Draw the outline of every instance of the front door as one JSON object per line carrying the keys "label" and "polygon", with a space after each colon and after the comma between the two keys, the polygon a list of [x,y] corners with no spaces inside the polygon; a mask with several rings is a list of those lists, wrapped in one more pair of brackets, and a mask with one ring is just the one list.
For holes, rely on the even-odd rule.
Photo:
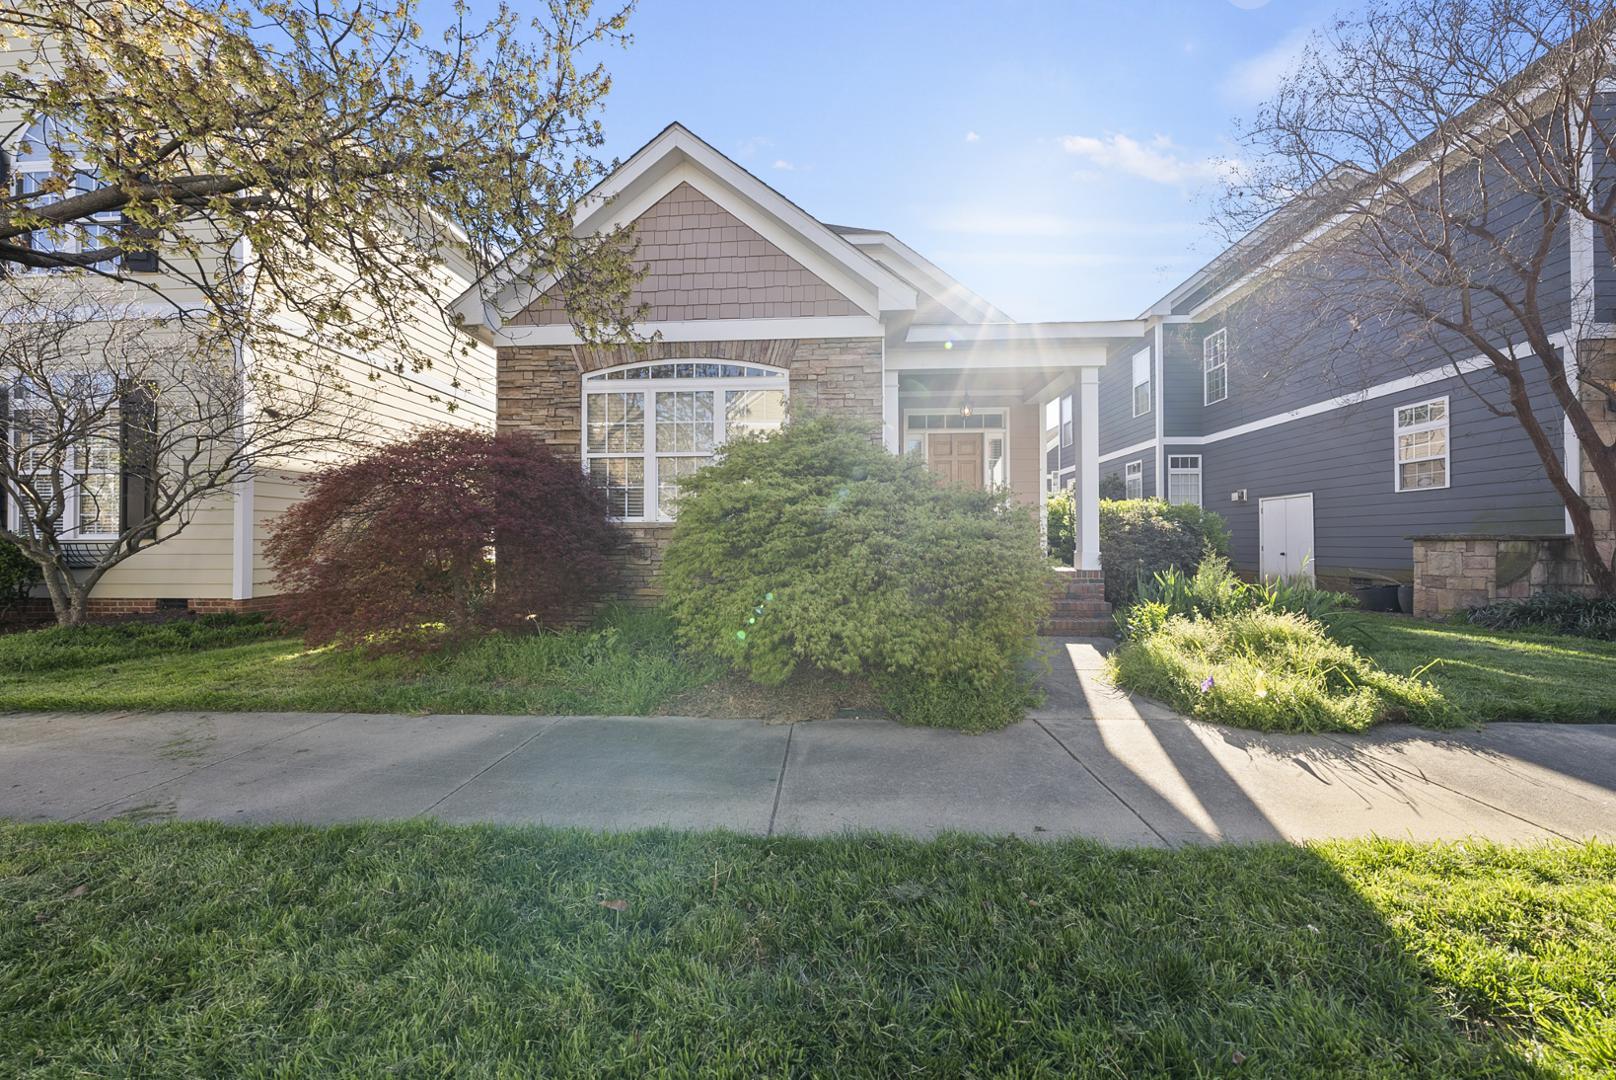
{"label": "front door", "polygon": [[1299,577],[1314,578],[1313,548],[1314,544],[1313,499],[1311,492],[1287,496],[1261,499],[1259,505],[1260,573],[1265,580],[1284,579]]}
{"label": "front door", "polygon": [[979,432],[969,433],[929,433],[927,444],[927,463],[932,472],[951,482],[976,489],[984,487],[984,435]]}

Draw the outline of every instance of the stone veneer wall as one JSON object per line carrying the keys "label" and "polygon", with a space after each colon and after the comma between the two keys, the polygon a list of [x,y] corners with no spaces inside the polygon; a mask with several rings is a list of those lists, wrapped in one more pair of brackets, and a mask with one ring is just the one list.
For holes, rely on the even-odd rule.
{"label": "stone veneer wall", "polygon": [[[789,408],[796,414],[812,413],[880,420],[882,413],[882,340],[878,338],[839,338],[690,342],[658,342],[629,345],[504,347],[498,350],[497,424],[500,432],[527,431],[547,442],[557,453],[577,459],[582,453],[582,374],[619,364],[658,359],[696,359],[759,363],[789,370]],[[630,542],[620,562],[621,595],[632,602],[651,603],[662,596],[656,578],[671,532],[671,523],[624,523]]]}
{"label": "stone veneer wall", "polygon": [[1522,599],[1544,591],[1579,591],[1587,587],[1575,546],[1569,537],[1443,535],[1414,537],[1414,615],[1431,617],[1500,600]]}
{"label": "stone veneer wall", "polygon": [[[1579,363],[1582,367],[1581,397],[1601,437],[1608,444],[1616,441],[1616,418],[1607,407],[1607,401],[1616,399],[1616,340],[1580,341],[1578,352]],[[1616,530],[1609,529],[1612,494],[1603,490],[1587,456],[1583,454],[1581,459],[1582,473],[1580,490],[1589,503],[1595,523],[1607,524],[1607,530],[1597,541],[1601,553],[1608,562],[1616,553]]]}

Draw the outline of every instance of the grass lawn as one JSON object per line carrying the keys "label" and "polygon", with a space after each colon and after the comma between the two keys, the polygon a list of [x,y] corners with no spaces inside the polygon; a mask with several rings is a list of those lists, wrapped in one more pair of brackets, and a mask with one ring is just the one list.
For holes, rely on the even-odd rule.
{"label": "grass lawn", "polygon": [[933,842],[867,837],[809,840],[659,832],[606,836],[567,831],[410,825],[250,829],[178,823],[159,826],[0,825],[0,1074],[11,1076],[605,1075],[1486,1077],[1611,1076],[1616,1052],[1616,848],[1351,843],[1142,851],[952,837]]}
{"label": "grass lawn", "polygon": [[1330,617],[1336,637],[1366,653],[1387,671],[1406,675],[1423,670],[1421,677],[1434,685],[1471,721],[1534,720],[1569,722],[1616,722],[1616,643],[1551,634],[1494,631],[1467,625],[1435,623],[1394,616],[1352,612]]}
{"label": "grass lawn", "polygon": [[680,657],[668,621],[653,612],[610,611],[599,629],[569,633],[496,637],[438,655],[366,657],[334,648],[310,650],[269,623],[219,616],[162,623],[125,623],[0,636],[0,711],[196,710],[505,713],[647,714],[664,702],[716,680],[718,669]]}

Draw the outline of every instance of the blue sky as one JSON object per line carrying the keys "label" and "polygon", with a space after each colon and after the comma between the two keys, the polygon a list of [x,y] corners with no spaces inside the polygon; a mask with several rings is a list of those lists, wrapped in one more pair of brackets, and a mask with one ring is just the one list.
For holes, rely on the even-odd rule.
{"label": "blue sky", "polygon": [[610,155],[624,157],[676,119],[824,221],[888,229],[1020,320],[1130,318],[1218,251],[1206,223],[1219,160],[1233,155],[1234,120],[1260,101],[1307,30],[1328,21],[1342,0],[1119,0],[951,2],[644,0],[632,21],[633,45],[605,55],[615,80],[604,114]]}

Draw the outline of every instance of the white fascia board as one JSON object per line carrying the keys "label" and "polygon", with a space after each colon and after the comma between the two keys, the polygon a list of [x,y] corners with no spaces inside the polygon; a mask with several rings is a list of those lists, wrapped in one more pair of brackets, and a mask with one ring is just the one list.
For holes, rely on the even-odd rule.
{"label": "white fascia board", "polygon": [[890,256],[906,265],[919,280],[918,285],[951,311],[970,322],[990,322],[1013,321],[1002,311],[891,234],[883,231],[841,233],[843,239],[857,246],[885,249]]}
{"label": "white fascia board", "polygon": [[[867,338],[884,337],[884,327],[880,319],[867,315],[841,316],[654,322],[639,324],[634,328],[649,340],[653,335],[663,341],[675,342],[780,339]],[[503,327],[493,334],[496,346],[565,346],[586,344],[570,324],[546,325],[511,325]]]}
{"label": "white fascia board", "polygon": [[911,326],[907,333],[905,342],[913,344],[969,344],[977,342],[1073,342],[1079,344],[1095,343],[1095,339],[1123,339],[1141,337],[1149,326],[1148,320],[1113,320],[1107,321],[1022,323],[1010,322],[979,323],[956,326],[930,325]]}

